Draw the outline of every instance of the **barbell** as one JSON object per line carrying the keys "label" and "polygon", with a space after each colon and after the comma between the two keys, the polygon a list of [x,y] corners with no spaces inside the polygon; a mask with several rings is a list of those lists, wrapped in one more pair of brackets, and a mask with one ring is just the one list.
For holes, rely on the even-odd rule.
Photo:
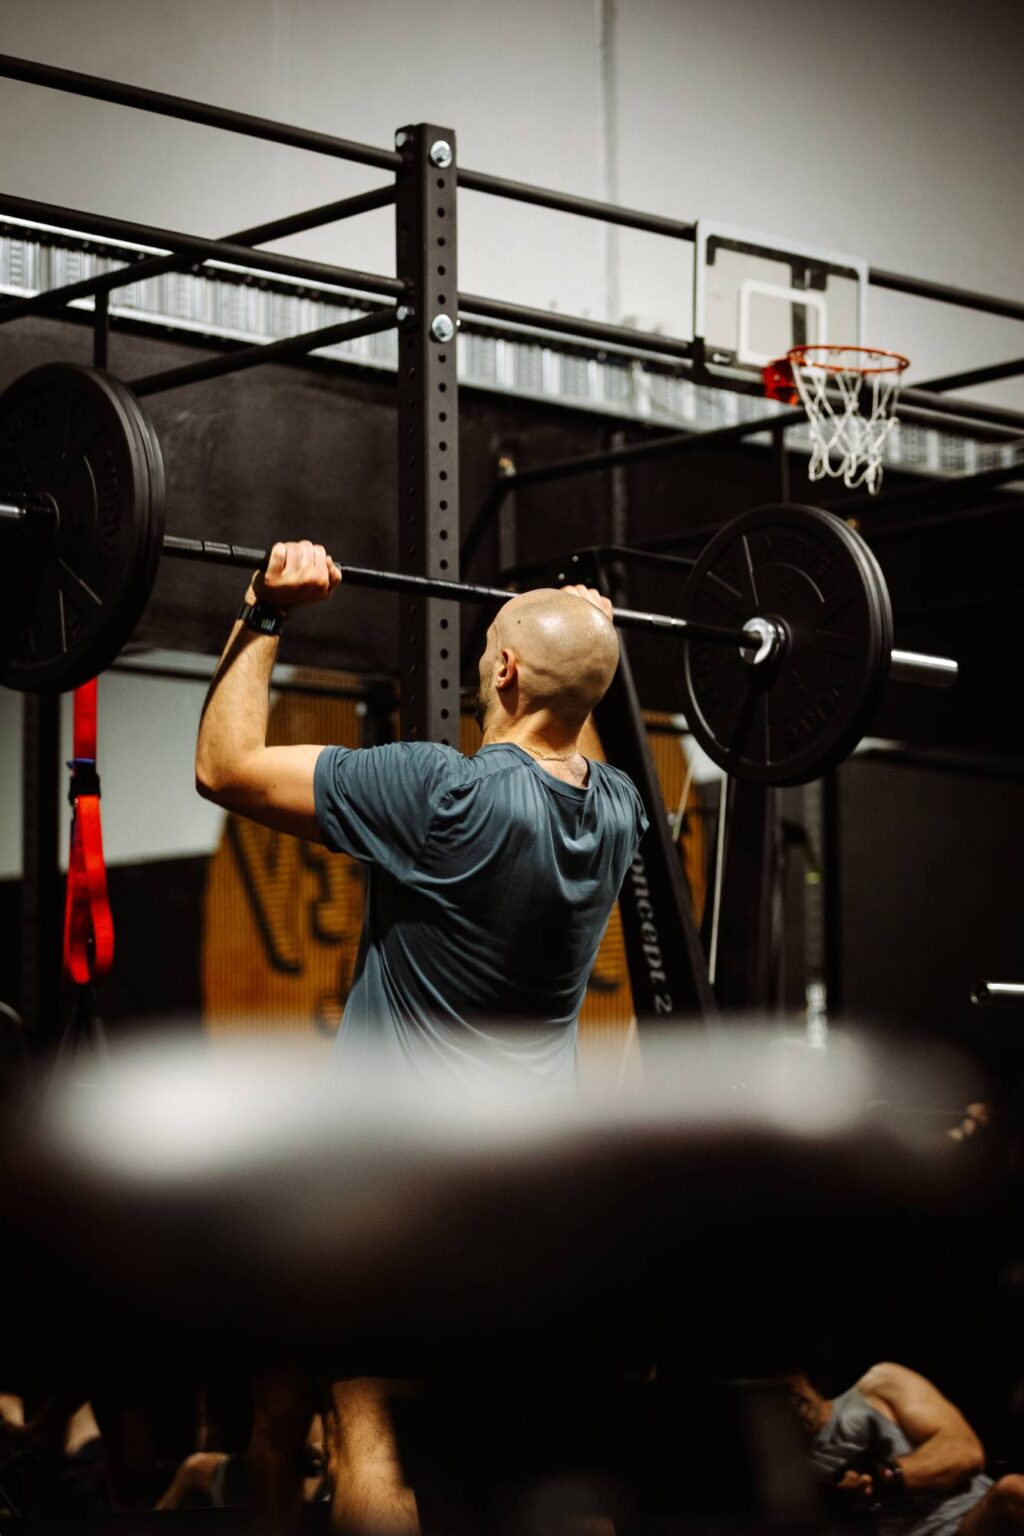
{"label": "barbell", "polygon": [[[819,776],[842,761],[865,733],[888,678],[945,687],[957,678],[955,661],[892,649],[892,611],[884,576],[864,540],[840,518],[818,508],[784,505],[748,511],[718,531],[696,562],[683,588],[679,616],[615,608],[617,626],[674,635],[686,641],[683,672],[686,719],[699,745],[727,772],[762,783],[796,784]],[[253,569],[266,562],[266,550],[164,534],[164,471],[156,430],[128,386],[97,369],[48,363],[20,377],[0,397],[0,542],[5,570],[0,618],[0,683],[22,691],[72,689],[105,669],[127,642],[149,600],[161,555]],[[513,593],[499,588],[345,565],[339,567],[349,585],[462,602],[504,604]]]}

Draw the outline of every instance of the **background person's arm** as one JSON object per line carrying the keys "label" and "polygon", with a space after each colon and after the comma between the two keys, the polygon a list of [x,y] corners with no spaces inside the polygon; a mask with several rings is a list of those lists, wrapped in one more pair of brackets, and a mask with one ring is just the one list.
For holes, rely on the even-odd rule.
{"label": "background person's arm", "polygon": [[910,1455],[897,1458],[907,1492],[948,1491],[961,1486],[984,1467],[984,1450],[980,1440],[959,1410],[926,1378],[906,1367],[891,1363],[882,1363],[872,1367],[856,1385],[864,1396],[882,1401],[914,1445]]}
{"label": "background person's arm", "polygon": [[[227,809],[275,829],[316,841],[322,841],[314,810],[313,773],[321,747],[316,745],[266,747],[270,680],[278,648],[278,637],[256,633],[236,620],[210,686],[200,723],[195,762],[197,792]],[[321,546],[305,542],[274,545],[265,573],[255,575],[246,600],[264,602],[286,613],[308,603],[327,598],[341,578]]]}

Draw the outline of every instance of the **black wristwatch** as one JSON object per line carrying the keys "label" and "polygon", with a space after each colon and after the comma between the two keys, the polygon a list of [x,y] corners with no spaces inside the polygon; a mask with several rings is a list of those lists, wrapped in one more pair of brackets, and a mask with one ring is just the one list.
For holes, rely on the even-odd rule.
{"label": "black wristwatch", "polygon": [[256,633],[275,636],[282,634],[287,615],[283,610],[258,601],[254,603],[243,601],[237,616],[248,627]]}

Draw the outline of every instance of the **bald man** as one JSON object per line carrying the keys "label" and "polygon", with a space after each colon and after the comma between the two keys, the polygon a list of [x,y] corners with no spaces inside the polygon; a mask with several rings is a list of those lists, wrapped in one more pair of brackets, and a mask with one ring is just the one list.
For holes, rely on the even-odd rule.
{"label": "bald man", "polygon": [[266,573],[255,576],[210,688],[199,732],[195,773],[200,793],[244,816],[348,854],[371,866],[361,947],[339,1037],[341,1059],[456,1070],[505,1069],[553,1084],[573,1081],[577,1018],[605,925],[647,823],[637,790],[622,772],[580,754],[580,733],[616,671],[619,649],[608,600],[585,586],[534,591],[509,600],[491,624],[479,666],[478,716],[484,740],[474,757],[429,742],[405,742],[361,750],[313,746],[267,747],[268,690],[280,629],[299,606],[329,598],[341,577],[319,544],[275,544]]}
{"label": "bald man", "polygon": [[[360,948],[337,1045],[342,1065],[382,1061],[401,1072],[512,1073],[546,1090],[574,1082],[577,1017],[605,925],[647,822],[636,790],[626,775],[579,752],[582,728],[616,672],[619,649],[608,600],[584,587],[537,591],[510,599],[490,626],[479,666],[478,716],[484,741],[474,757],[429,742],[405,742],[367,749],[266,745],[269,684],[281,629],[298,607],[329,598],[341,577],[320,545],[275,544],[265,574],[255,576],[212,682],[197,738],[196,781],[200,793],[241,815],[366,861],[371,873]],[[335,1384],[330,1412],[334,1531],[416,1534],[416,1500],[403,1482],[387,1401],[397,1385],[360,1377]],[[280,1532],[296,1529],[301,1485],[298,1455],[311,1409],[301,1380],[267,1378],[258,1381],[250,1470],[255,1504]]]}

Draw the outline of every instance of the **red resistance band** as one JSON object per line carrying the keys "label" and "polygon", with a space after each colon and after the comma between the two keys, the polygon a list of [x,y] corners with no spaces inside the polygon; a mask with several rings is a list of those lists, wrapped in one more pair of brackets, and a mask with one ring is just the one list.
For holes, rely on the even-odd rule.
{"label": "red resistance band", "polygon": [[73,810],[66,894],[63,961],[65,973],[76,985],[86,985],[107,975],[113,962],[114,930],[108,899],[100,814],[100,783],[96,768],[97,712],[97,682],[94,678],[74,692],[73,758],[67,763],[71,771],[69,798]]}

